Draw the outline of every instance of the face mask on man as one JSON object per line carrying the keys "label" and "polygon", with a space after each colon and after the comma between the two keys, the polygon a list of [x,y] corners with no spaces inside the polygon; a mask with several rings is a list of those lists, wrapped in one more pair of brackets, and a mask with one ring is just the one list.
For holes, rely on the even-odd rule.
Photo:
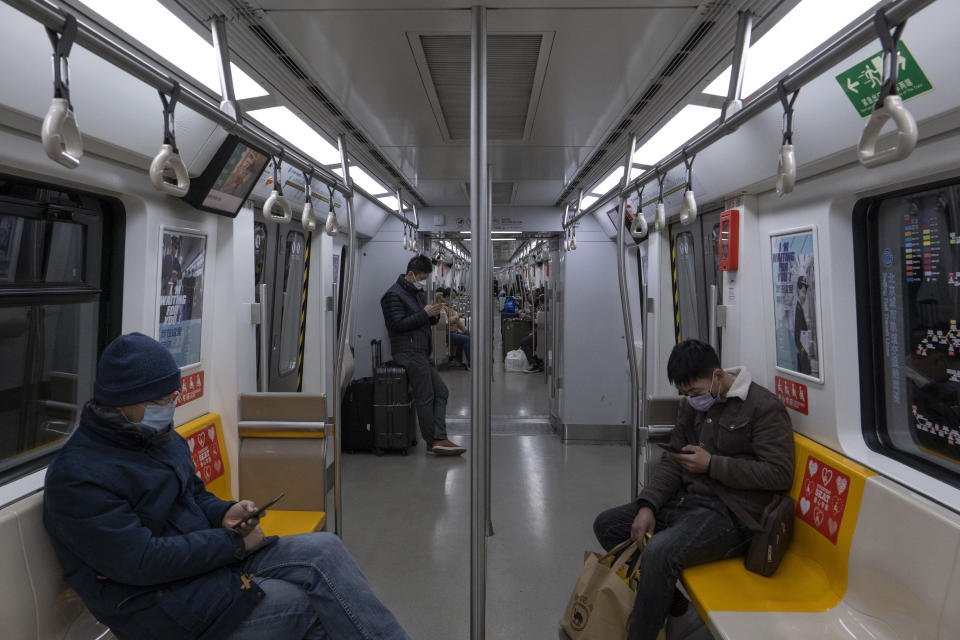
{"label": "face mask on man", "polygon": [[425,291],[426,287],[426,281],[424,280],[415,280],[413,284],[420,291]]}
{"label": "face mask on man", "polygon": [[[175,410],[175,404],[172,399],[168,403],[163,405],[151,404],[146,405],[143,418],[138,422],[126,421],[130,424],[143,427],[155,431],[160,431],[172,424]],[[125,414],[123,419],[127,420]]]}
{"label": "face mask on man", "polygon": [[695,410],[699,412],[706,412],[716,403],[719,397],[712,394],[713,382],[711,382],[711,386],[707,393],[687,398],[689,405]]}

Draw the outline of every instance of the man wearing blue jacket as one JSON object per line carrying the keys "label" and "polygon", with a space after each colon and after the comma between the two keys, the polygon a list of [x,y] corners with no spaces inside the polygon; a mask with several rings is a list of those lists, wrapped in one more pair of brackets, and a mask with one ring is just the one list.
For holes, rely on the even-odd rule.
{"label": "man wearing blue jacket", "polygon": [[425,283],[433,269],[430,259],[423,255],[417,255],[408,262],[406,274],[400,275],[396,281],[381,298],[381,306],[390,341],[392,358],[406,369],[412,388],[420,429],[430,455],[456,456],[465,453],[465,448],[449,440],[446,431],[445,413],[449,392],[430,357],[433,349],[431,326],[437,323],[443,306],[439,304],[426,305]]}
{"label": "man wearing blue jacket", "polygon": [[155,340],[136,332],[116,338],[105,350],[98,365],[93,398],[84,408],[78,428],[47,470],[43,519],[67,580],[94,615],[120,639],[193,640],[288,638],[408,639],[390,612],[378,601],[353,560],[337,537],[327,533],[265,538],[257,520],[239,523],[257,509],[251,501],[225,502],[208,492],[195,473],[186,441],[173,430],[175,398],[180,385],[180,371],[170,353]]}

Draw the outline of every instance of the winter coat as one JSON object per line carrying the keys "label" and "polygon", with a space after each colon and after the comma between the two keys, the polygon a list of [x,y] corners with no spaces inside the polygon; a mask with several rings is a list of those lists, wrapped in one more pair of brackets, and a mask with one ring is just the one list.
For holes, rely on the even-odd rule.
{"label": "winter coat", "polygon": [[43,510],[44,522],[69,585],[76,591],[94,616],[112,629],[117,638],[170,640],[226,638],[246,617],[264,594],[248,575],[241,577],[239,565],[247,555],[241,535],[221,527],[222,518],[231,504],[209,493],[196,475],[186,441],[170,427],[159,434],[144,427],[119,427],[105,420],[101,411],[88,404],[83,410],[78,429],[61,450],[47,471]]}
{"label": "winter coat", "polygon": [[676,494],[689,493],[716,495],[710,483],[717,482],[754,517],[759,517],[775,492],[785,492],[792,487],[794,468],[794,442],[791,421],[784,406],[776,396],[763,387],[752,382],[745,367],[726,370],[738,376],[723,402],[718,400],[707,412],[695,411],[686,400],[681,401],[675,427],[669,440],[672,447],[680,448],[688,444],[700,446],[712,455],[707,474],[690,473],[664,454],[649,485],[642,490],[637,499],[656,511]]}
{"label": "winter coat", "polygon": [[418,289],[401,275],[395,284],[390,287],[381,299],[381,306],[390,341],[392,354],[403,352],[423,354],[429,356],[432,352],[432,334],[431,325],[438,323],[438,317],[429,317],[424,309],[426,302],[426,294]]}

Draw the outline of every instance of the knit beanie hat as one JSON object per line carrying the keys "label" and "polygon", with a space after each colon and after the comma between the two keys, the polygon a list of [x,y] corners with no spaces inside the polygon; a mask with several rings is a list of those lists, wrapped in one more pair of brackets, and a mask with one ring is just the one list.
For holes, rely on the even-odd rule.
{"label": "knit beanie hat", "polygon": [[180,370],[170,352],[153,338],[135,332],[118,337],[107,346],[99,360],[94,388],[94,398],[98,404],[110,407],[123,407],[157,399],[180,389]]}

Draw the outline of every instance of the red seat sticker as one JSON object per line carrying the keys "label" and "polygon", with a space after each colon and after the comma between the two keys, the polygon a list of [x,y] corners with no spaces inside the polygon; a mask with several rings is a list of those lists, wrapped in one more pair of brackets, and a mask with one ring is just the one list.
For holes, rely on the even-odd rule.
{"label": "red seat sticker", "polygon": [[813,456],[808,456],[804,471],[804,478],[796,508],[796,516],[814,528],[836,545],[840,526],[843,518],[851,478]]}
{"label": "red seat sticker", "polygon": [[190,436],[187,441],[195,468],[197,476],[207,485],[211,482],[224,474],[224,467],[216,435],[216,428],[213,423]]}

